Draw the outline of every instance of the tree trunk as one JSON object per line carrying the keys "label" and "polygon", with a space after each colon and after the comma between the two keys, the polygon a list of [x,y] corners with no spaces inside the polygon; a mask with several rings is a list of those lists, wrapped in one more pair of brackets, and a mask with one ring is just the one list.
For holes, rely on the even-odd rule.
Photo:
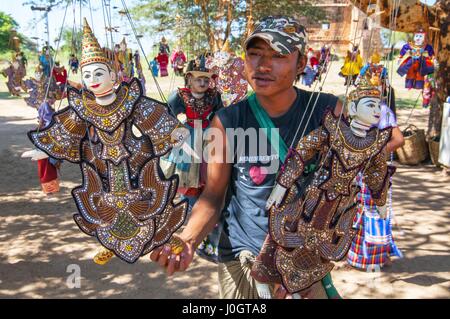
{"label": "tree trunk", "polygon": [[[380,24],[384,27],[392,30],[411,33],[416,31],[417,27],[430,28],[438,31],[436,35],[437,41],[433,42],[439,67],[436,73],[436,97],[432,102],[429,119],[428,136],[432,137],[440,135],[442,107],[446,97],[450,95],[450,0],[438,0],[435,5],[431,7],[421,4],[414,0],[402,0],[398,8],[394,8],[392,0],[378,1],[381,12],[383,12],[380,17]],[[368,5],[374,0],[352,0],[353,4],[366,13]],[[395,24],[391,24],[391,16],[396,17]],[[431,35],[431,31],[427,33]]]}

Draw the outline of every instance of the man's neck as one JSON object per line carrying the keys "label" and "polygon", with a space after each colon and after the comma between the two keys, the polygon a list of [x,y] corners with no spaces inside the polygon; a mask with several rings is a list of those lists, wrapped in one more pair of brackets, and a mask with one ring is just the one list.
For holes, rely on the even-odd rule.
{"label": "man's neck", "polygon": [[271,117],[275,118],[283,115],[288,112],[290,108],[296,99],[297,97],[297,93],[294,87],[291,87],[290,89],[271,96],[263,96],[256,94],[258,101],[268,114]]}

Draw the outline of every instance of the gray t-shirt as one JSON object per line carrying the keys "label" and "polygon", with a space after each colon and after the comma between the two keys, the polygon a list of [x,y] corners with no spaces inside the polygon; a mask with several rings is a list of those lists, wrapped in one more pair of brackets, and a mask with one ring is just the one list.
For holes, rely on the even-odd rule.
{"label": "gray t-shirt", "polygon": [[[280,163],[278,155],[271,147],[262,148],[257,146],[256,150],[257,154],[250,154],[252,148],[248,140],[244,143],[241,138],[234,137],[234,157],[230,183],[228,189],[224,208],[222,215],[223,230],[220,237],[219,246],[219,262],[225,262],[235,259],[242,250],[248,250],[257,256],[268,232],[268,213],[265,209],[265,205],[274,185],[277,171],[273,172],[273,167],[279,167]],[[287,113],[272,120],[281,137],[289,147],[305,112],[306,107],[312,93],[296,88],[297,98]],[[231,129],[242,128],[244,131],[251,128],[258,129],[259,125],[246,99],[236,104],[222,109],[216,113],[225,129]],[[330,94],[320,94],[318,101],[310,120],[308,119],[317,96],[315,92],[309,107],[293,146],[295,147],[307,123],[305,135],[320,126],[324,114],[327,108],[335,108],[338,98]],[[312,174],[304,174],[303,183],[307,183]],[[264,135],[256,134],[259,146],[261,142],[259,138],[268,138]],[[238,148],[243,151],[238,154]]]}

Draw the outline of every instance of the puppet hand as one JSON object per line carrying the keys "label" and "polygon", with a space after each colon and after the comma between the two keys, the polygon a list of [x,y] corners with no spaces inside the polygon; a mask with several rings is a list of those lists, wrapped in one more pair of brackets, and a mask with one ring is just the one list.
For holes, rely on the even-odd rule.
{"label": "puppet hand", "polygon": [[273,206],[278,207],[280,204],[285,194],[287,189],[279,184],[276,184],[269,197],[266,204],[266,209],[268,210]]}
{"label": "puppet hand", "polygon": [[358,76],[357,79],[355,81],[354,85],[357,86],[358,86],[361,80],[360,76],[359,78]]}
{"label": "puppet hand", "polygon": [[177,119],[182,123],[184,124],[186,122],[187,118],[186,114],[185,113],[181,113],[177,115]]}

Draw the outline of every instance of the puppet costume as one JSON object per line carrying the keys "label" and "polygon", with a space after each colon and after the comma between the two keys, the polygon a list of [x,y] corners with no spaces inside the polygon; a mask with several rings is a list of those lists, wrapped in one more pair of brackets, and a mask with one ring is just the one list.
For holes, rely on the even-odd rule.
{"label": "puppet costume", "polygon": [[[217,88],[221,96],[224,107],[237,103],[246,97],[248,88],[248,83],[243,76],[244,66],[244,62],[242,58],[233,56],[229,52],[219,51],[214,54],[214,56],[206,61],[206,67],[210,69],[217,75]],[[229,50],[227,45],[223,50]]]}
{"label": "puppet costume", "polygon": [[[334,267],[331,261],[338,261],[345,257],[356,231],[351,228],[357,206],[355,199],[359,189],[352,183],[359,172],[363,171],[367,181],[367,186],[371,191],[374,202],[381,206],[385,204],[390,177],[394,170],[386,164],[386,145],[391,135],[391,129],[379,130],[375,128],[370,129],[364,139],[353,134],[349,123],[345,120],[341,121],[329,110],[325,115],[322,126],[300,140],[295,150],[290,151],[280,174],[277,179],[277,183],[288,189],[287,194],[279,207],[272,206],[269,213],[269,234],[253,266],[251,274],[260,283],[282,283],[290,293],[300,292],[324,278]],[[306,189],[305,194],[300,194],[295,182],[303,175],[305,164],[313,158],[319,153],[323,165],[315,174],[314,180]]]}
{"label": "puppet costume", "polygon": [[[187,118],[185,124],[190,132],[190,146],[193,151],[196,151],[195,143],[196,141],[194,131],[195,125],[199,125],[203,132],[209,127],[211,118],[219,107],[218,102],[219,95],[215,89],[208,89],[202,98],[195,98],[189,88],[179,88],[177,94],[178,103],[182,104],[183,111],[176,112],[181,109],[178,105],[173,105],[176,113],[185,113]],[[192,158],[187,156],[180,148],[172,152],[168,157],[164,159],[164,171],[166,175],[178,174],[179,178],[179,187],[178,192],[185,195],[194,196],[199,195],[206,182],[206,163],[202,160],[197,161]]]}
{"label": "puppet costume", "polygon": [[[28,136],[35,146],[54,158],[80,164],[82,175],[82,185],[71,190],[79,212],[73,217],[82,231],[97,238],[104,247],[111,250],[119,257],[127,262],[132,263],[155,248],[167,242],[174,232],[184,223],[188,203],[173,204],[173,199],[176,193],[178,182],[177,177],[164,178],[159,167],[159,158],[172,148],[180,146],[186,137],[185,131],[174,131],[182,125],[168,113],[165,106],[154,100],[143,96],[140,81],[134,77],[129,83],[123,82],[117,87],[115,100],[108,105],[101,105],[97,103],[95,95],[87,90],[79,90],[69,87],[67,92],[69,106],[54,114],[51,124],[44,129],[29,132]],[[83,56],[80,67],[93,63],[109,63],[85,19],[83,43]],[[136,131],[140,132],[140,137],[136,136]]]}
{"label": "puppet costume", "polygon": [[[409,42],[403,46],[400,52],[400,59],[404,58],[406,54],[407,56],[401,63],[397,71],[398,74],[402,77],[406,75],[405,82],[405,88],[412,89],[424,89],[424,76],[434,73],[434,65],[433,58],[435,54],[433,48],[430,44]],[[420,30],[414,35],[425,34],[424,30]]]}

